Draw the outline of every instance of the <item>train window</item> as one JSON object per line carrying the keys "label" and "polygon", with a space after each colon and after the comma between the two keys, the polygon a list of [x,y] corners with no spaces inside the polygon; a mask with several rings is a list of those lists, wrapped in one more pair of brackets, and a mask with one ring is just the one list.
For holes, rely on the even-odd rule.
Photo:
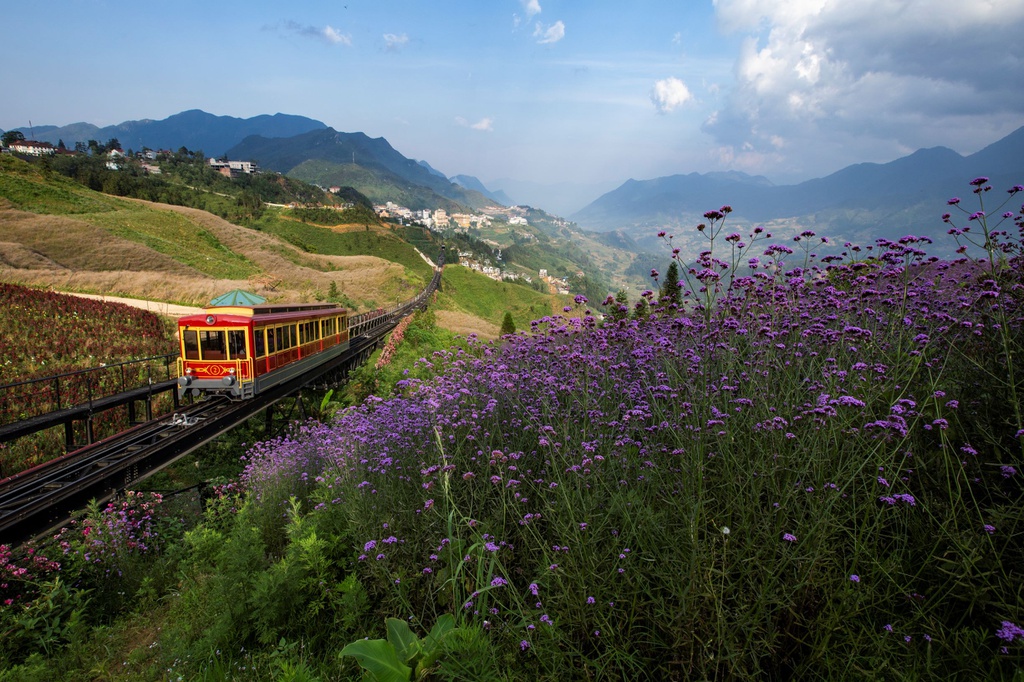
{"label": "train window", "polygon": [[289,347],[293,347],[297,346],[297,325],[289,325],[287,329],[288,329]]}
{"label": "train window", "polygon": [[267,346],[267,351],[269,355],[275,353],[278,348],[276,341],[275,329],[270,328],[266,330]]}
{"label": "train window", "polygon": [[197,360],[199,359],[198,333],[194,330],[185,330],[182,335],[185,357],[186,359]]}
{"label": "train window", "polygon": [[279,351],[287,348],[287,340],[285,330],[283,327],[278,327],[274,329],[275,334],[277,343],[277,348]]}
{"label": "train window", "polygon": [[265,337],[263,328],[258,328],[254,330],[255,356],[258,358],[266,356],[266,348]]}
{"label": "train window", "polygon": [[321,338],[320,329],[320,325],[316,322],[311,322],[310,325],[314,340],[317,340]]}
{"label": "train window", "polygon": [[228,345],[231,359],[247,359],[245,337],[245,332],[241,330],[232,330],[228,332]]}
{"label": "train window", "polygon": [[217,361],[226,359],[225,336],[224,331],[204,331],[200,331],[200,344],[202,359],[210,361]]}

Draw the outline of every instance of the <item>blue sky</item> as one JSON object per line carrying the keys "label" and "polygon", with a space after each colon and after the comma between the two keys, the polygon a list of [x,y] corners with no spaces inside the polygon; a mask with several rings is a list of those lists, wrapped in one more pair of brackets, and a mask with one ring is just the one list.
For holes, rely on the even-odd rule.
{"label": "blue sky", "polygon": [[921,147],[944,145],[963,153],[974,152],[1024,124],[1024,0],[632,0],[349,0],[282,3],[259,0],[158,3],[114,0],[11,1],[0,52],[8,77],[0,104],[0,128],[84,121],[102,126],[142,118],[160,119],[189,108],[238,117],[279,112],[309,116],[341,131],[384,137],[407,157],[425,160],[445,174],[471,174],[486,182],[498,179],[613,183],[680,173],[736,169],[786,183],[826,174],[854,162],[891,160]]}

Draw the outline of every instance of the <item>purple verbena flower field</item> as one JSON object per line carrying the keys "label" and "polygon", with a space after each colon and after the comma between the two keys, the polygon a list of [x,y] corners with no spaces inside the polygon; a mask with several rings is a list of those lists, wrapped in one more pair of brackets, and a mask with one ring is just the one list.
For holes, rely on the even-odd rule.
{"label": "purple verbena flower field", "polygon": [[[277,528],[263,531],[270,547],[285,542],[289,498],[322,527],[347,529],[357,577],[371,597],[378,623],[388,615],[428,625],[444,612],[483,631],[505,666],[554,679],[605,677],[636,679],[848,677],[883,668],[911,678],[950,674],[971,678],[1004,676],[1024,661],[1015,623],[1023,622],[1024,518],[1021,477],[1024,268],[1021,213],[967,212],[966,226],[949,230],[964,246],[962,259],[948,263],[927,256],[928,239],[911,236],[819,256],[812,251],[829,242],[807,231],[790,244],[773,243],[763,230],[721,237],[730,209],[722,206],[699,227],[710,248],[682,270],[680,302],[645,292],[647,315],[606,320],[585,305],[535,322],[530,332],[421,359],[438,373],[432,381],[401,380],[396,395],[345,410],[329,425],[305,426],[287,439],[259,445],[249,453],[243,481]],[[987,178],[971,182],[983,203]]]}

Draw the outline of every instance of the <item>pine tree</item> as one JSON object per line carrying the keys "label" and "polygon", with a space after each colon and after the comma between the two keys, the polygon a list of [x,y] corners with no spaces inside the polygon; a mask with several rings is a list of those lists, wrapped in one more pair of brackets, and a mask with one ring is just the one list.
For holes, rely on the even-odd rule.
{"label": "pine tree", "polygon": [[629,314],[629,302],[627,292],[620,288],[615,295],[615,302],[611,307],[609,313],[610,317],[616,321],[625,319]]}
{"label": "pine tree", "polygon": [[663,300],[667,299],[666,304],[673,304],[680,305],[682,302],[682,289],[679,283],[680,277],[677,262],[673,259],[667,269],[660,291],[660,298]]}
{"label": "pine tree", "polygon": [[510,312],[506,312],[501,326],[500,333],[503,336],[507,334],[513,334],[516,332],[516,328]]}

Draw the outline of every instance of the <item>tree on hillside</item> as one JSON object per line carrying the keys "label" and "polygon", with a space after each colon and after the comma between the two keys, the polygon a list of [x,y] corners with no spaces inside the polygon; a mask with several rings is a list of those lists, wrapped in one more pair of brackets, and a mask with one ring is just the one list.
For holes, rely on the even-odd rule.
{"label": "tree on hillside", "polygon": [[15,143],[24,141],[25,137],[22,132],[15,130],[10,130],[3,133],[0,137],[0,141],[4,147],[8,147]]}
{"label": "tree on hillside", "polygon": [[510,312],[506,312],[500,329],[500,335],[513,334],[516,332],[515,324]]}
{"label": "tree on hillside", "polygon": [[664,280],[660,289],[660,298],[668,304],[673,304],[680,305],[682,302],[682,289],[679,283],[680,277],[677,262],[673,259],[667,269]]}
{"label": "tree on hillside", "polygon": [[619,289],[615,295],[614,302],[611,306],[609,311],[609,315],[613,320],[617,321],[625,319],[629,314],[629,302],[627,292],[623,289]]}

